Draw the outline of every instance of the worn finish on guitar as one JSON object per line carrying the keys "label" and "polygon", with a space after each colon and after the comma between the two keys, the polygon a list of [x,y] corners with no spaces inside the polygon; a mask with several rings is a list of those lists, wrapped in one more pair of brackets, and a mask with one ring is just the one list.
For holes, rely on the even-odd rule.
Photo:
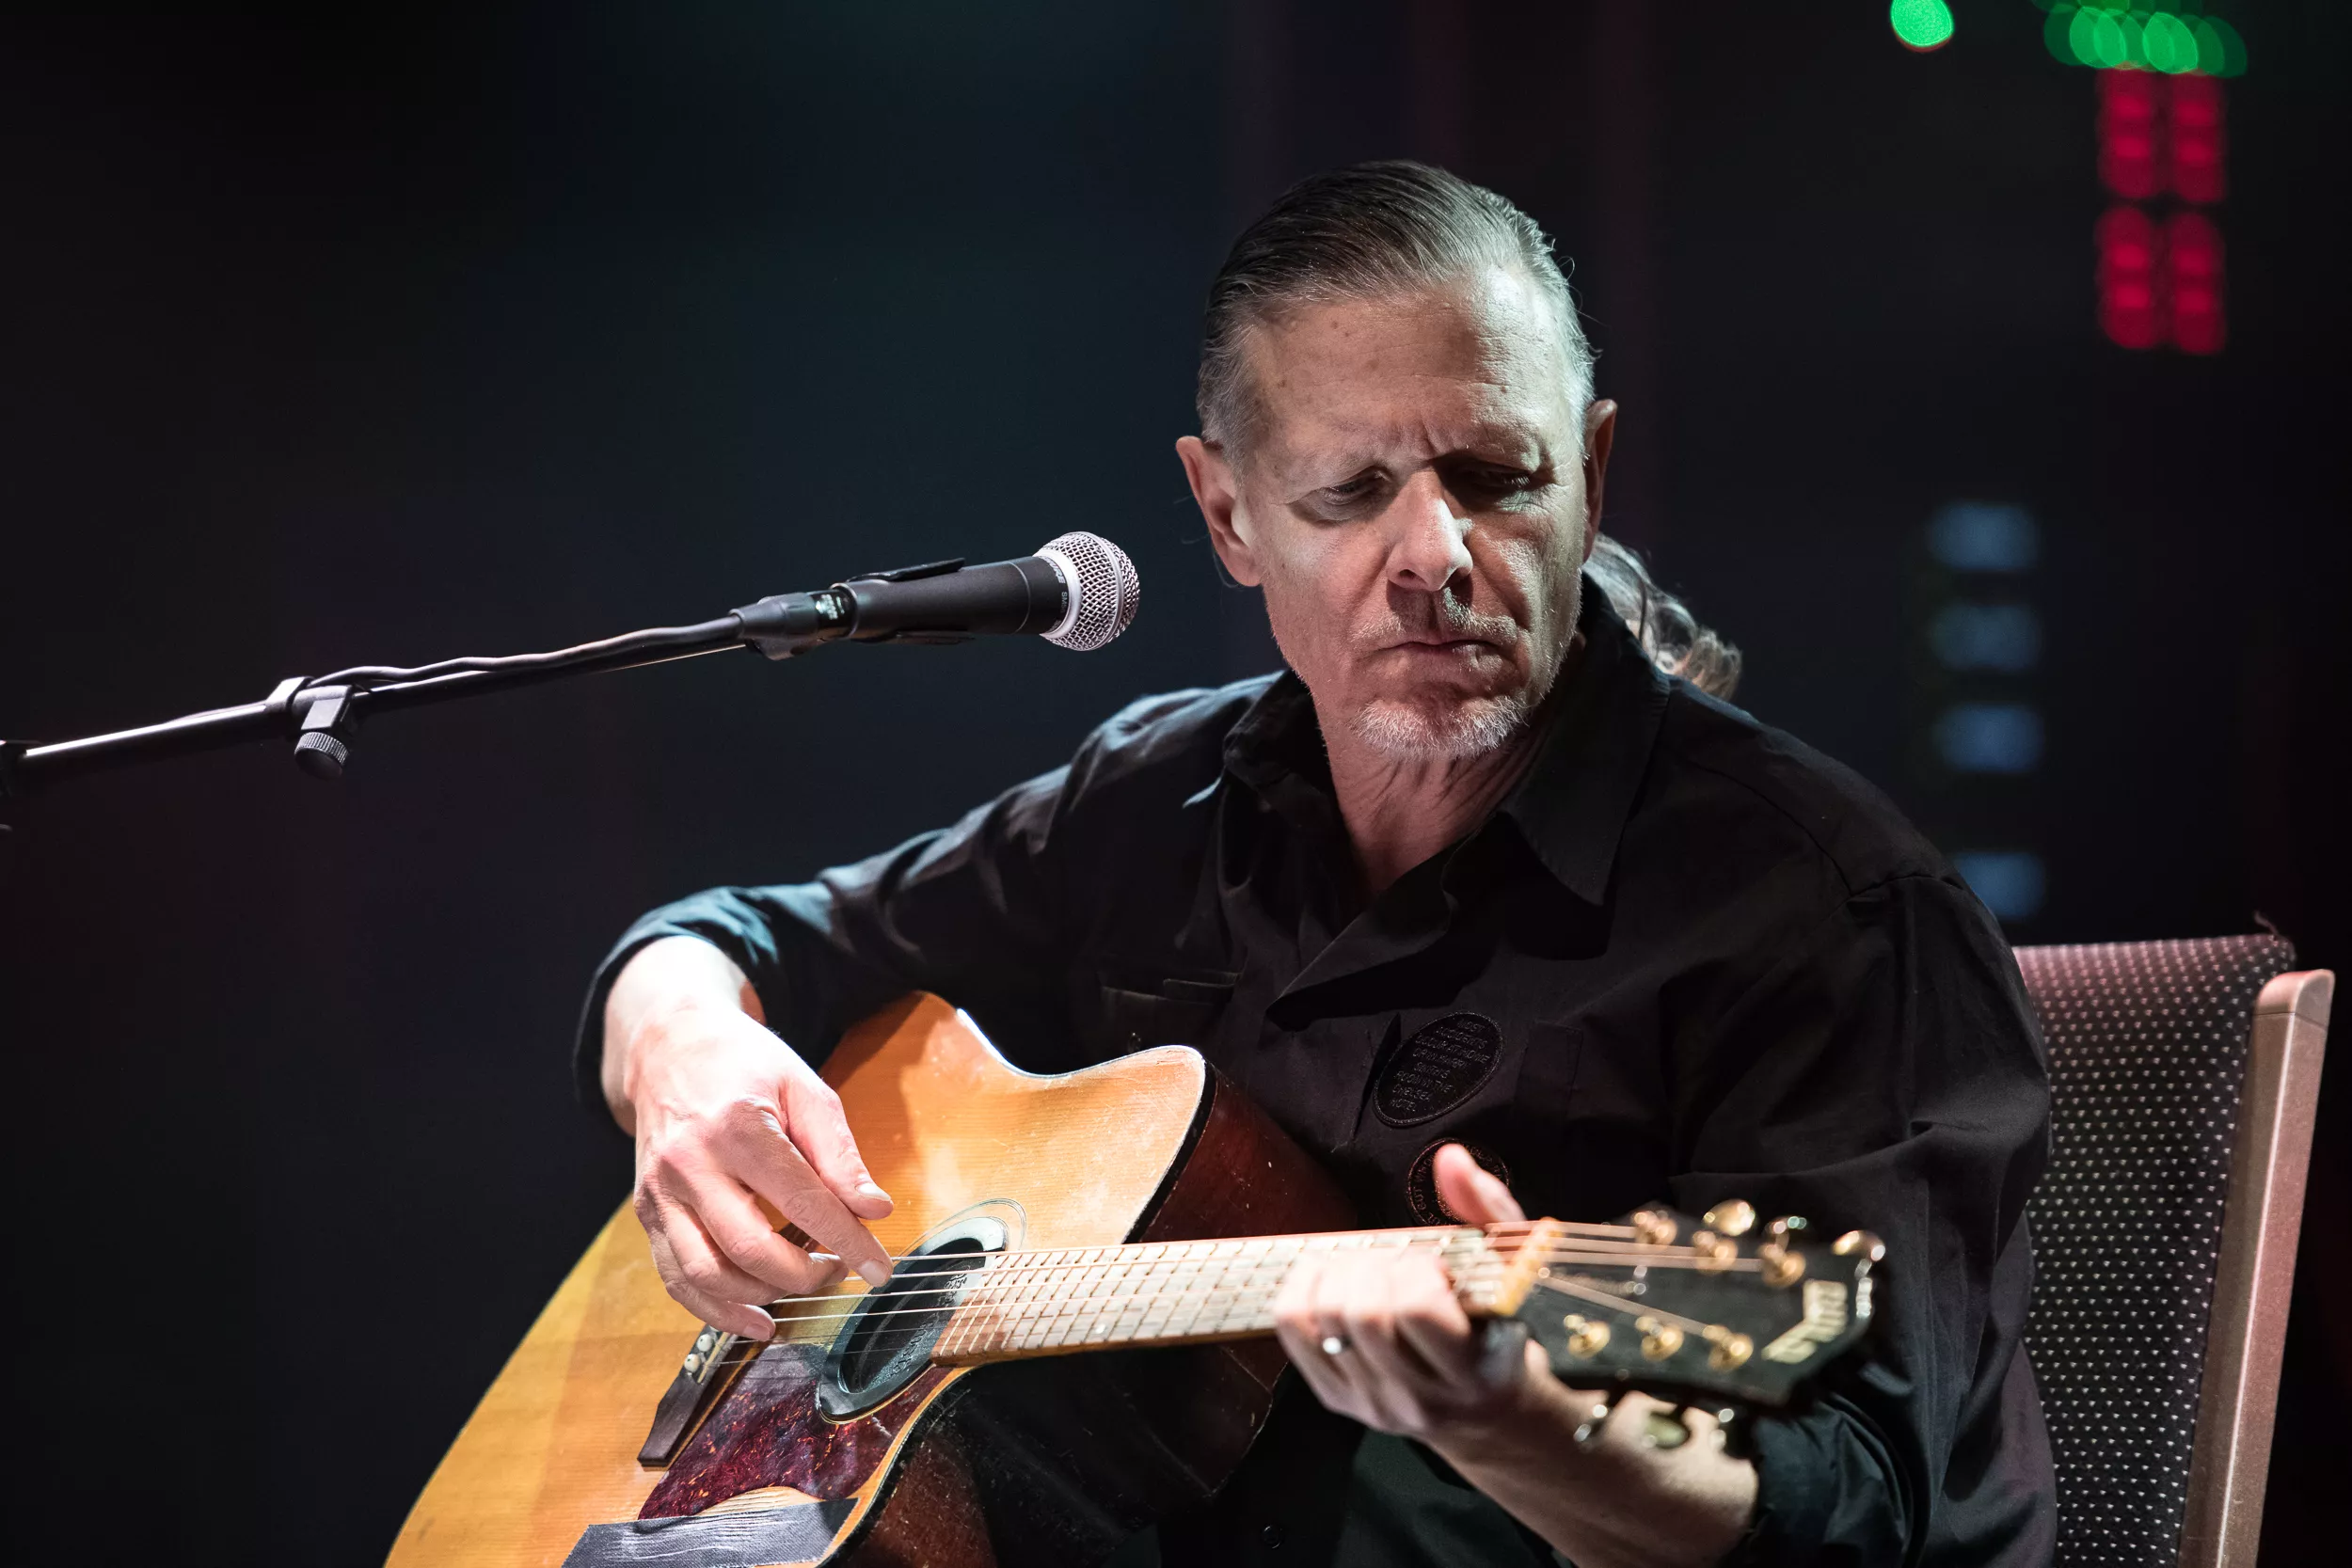
{"label": "worn finish on guitar", "polygon": [[[1329,1181],[1238,1096],[1219,1095],[1201,1058],[1182,1047],[1150,1051],[1068,1076],[1018,1073],[956,1011],[933,997],[913,997],[852,1031],[825,1065],[875,1179],[898,1200],[895,1214],[872,1227],[887,1250],[898,1255],[950,1216],[993,1197],[1019,1200],[1025,1248],[1103,1246],[1134,1240],[1337,1227],[1348,1220]],[[559,1290],[428,1483],[391,1551],[391,1568],[511,1568],[562,1564],[591,1526],[637,1518],[666,1477],[635,1460],[655,1405],[702,1325],[664,1293],[637,1224],[624,1204]],[[786,1506],[832,1492],[856,1506],[835,1537],[860,1561],[974,1561],[970,1539],[985,1497],[1017,1483],[1021,1467],[1069,1436],[1056,1428],[1120,1411],[1148,1429],[1129,1441],[1148,1463],[1221,1480],[1269,1403],[1279,1351],[1249,1345],[1086,1357],[1049,1368],[939,1369],[917,1399],[885,1407],[895,1432],[851,1439],[813,1413],[761,1427],[770,1448],[861,1454],[855,1478],[840,1465],[787,1459],[777,1472],[804,1480],[750,1489],[721,1507]],[[944,1416],[968,1379],[1003,1383],[964,1404],[972,1429],[989,1433],[991,1476],[975,1481],[967,1433]],[[1130,1484],[1103,1518],[1164,1499],[1170,1488]],[[1043,1521],[1048,1536],[1089,1535],[1096,1521]],[[944,1533],[963,1545],[942,1557],[923,1544]],[[1150,1433],[1152,1400],[1168,1407],[1167,1432]],[[783,1324],[780,1340],[827,1325]],[[728,1390],[705,1425],[727,1418]],[[1176,1386],[1206,1398],[1168,1402]]]}

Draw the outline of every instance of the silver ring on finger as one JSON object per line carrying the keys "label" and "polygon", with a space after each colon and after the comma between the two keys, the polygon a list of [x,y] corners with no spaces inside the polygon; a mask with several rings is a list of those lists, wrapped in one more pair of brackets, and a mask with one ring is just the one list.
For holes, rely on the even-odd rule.
{"label": "silver ring on finger", "polygon": [[1319,1348],[1327,1357],[1335,1359],[1344,1354],[1349,1348],[1349,1340],[1343,1336],[1336,1333],[1325,1336],[1320,1341]]}

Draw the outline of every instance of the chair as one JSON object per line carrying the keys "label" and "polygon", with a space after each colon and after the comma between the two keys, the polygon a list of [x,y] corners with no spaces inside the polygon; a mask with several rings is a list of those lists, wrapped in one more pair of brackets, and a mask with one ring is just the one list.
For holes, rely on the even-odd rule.
{"label": "chair", "polygon": [[2017,948],[2016,957],[2048,1039],[2053,1097],[2052,1164],[2028,1207],[2039,1274],[2026,1340],[2042,1388],[2058,1473],[2058,1563],[2201,1567],[2254,1562],[2305,1178],[2333,981],[2329,971],[2291,972],[2293,948],[2274,935],[2201,941]]}

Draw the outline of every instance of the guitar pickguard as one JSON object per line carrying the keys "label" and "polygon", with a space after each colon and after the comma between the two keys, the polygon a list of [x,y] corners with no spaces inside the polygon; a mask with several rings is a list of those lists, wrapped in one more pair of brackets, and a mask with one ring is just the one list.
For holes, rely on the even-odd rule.
{"label": "guitar pickguard", "polygon": [[745,1369],[654,1488],[639,1513],[640,1519],[691,1515],[734,1497],[765,1487],[787,1486],[821,1500],[844,1498],[862,1488],[880,1467],[902,1431],[955,1370],[936,1368],[922,1372],[898,1396],[866,1417],[837,1423],[821,1413],[817,1399],[826,1351],[822,1344],[772,1344]]}

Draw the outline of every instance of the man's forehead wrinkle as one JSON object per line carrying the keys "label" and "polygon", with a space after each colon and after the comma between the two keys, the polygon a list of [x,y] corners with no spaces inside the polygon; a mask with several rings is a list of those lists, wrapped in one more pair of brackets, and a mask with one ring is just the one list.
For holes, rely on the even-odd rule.
{"label": "man's forehead wrinkle", "polygon": [[1250,324],[1242,341],[1250,386],[1251,442],[1271,468],[1308,484],[1336,483],[1368,467],[1424,463],[1455,452],[1538,466],[1578,447],[1581,433],[1570,428],[1569,371],[1548,298],[1528,279],[1500,273],[1393,295],[1299,303],[1276,317]]}

